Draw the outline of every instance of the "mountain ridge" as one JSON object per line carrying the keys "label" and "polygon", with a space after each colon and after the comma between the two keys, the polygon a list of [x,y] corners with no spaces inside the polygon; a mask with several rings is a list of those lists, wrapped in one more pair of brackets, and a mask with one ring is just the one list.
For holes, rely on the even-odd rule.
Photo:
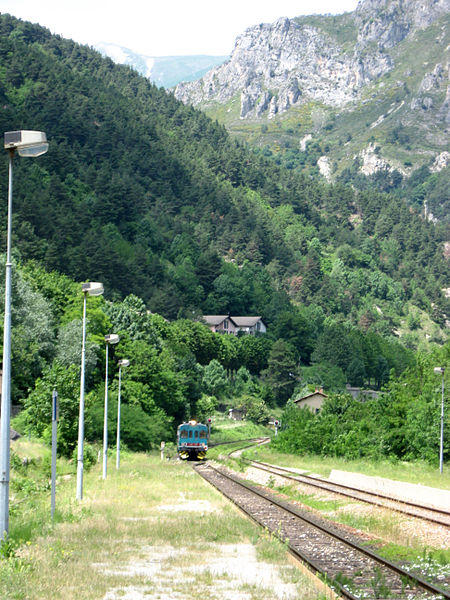
{"label": "mountain ridge", "polygon": [[[390,147],[389,135],[397,127],[411,129],[415,138],[414,143],[397,140],[404,163],[410,163],[415,168],[433,163],[449,146],[450,106],[450,88],[448,84],[450,31],[449,20],[450,0],[405,1],[399,0],[362,0],[354,12],[336,16],[308,16],[292,19],[282,18],[271,24],[260,24],[248,29],[238,37],[229,61],[213,69],[198,81],[178,84],[174,91],[176,98],[200,108],[226,125],[230,131],[260,148],[266,145],[283,155],[283,146],[295,147],[308,134],[320,144],[327,145],[327,127],[336,129],[336,147],[324,152],[331,164],[330,177],[350,165],[356,155],[368,148],[372,138],[386,164],[409,175],[412,170],[398,160],[398,152]],[[359,131],[349,120],[361,122]],[[344,155],[343,146],[349,147]]]}
{"label": "mountain ridge", "polygon": [[156,85],[168,88],[172,88],[182,81],[190,82],[200,78],[213,67],[225,61],[229,57],[225,56],[199,55],[171,56],[150,56],[137,53],[130,49],[113,43],[100,42],[93,47],[104,56],[111,58],[116,64],[127,65],[133,68],[139,73],[149,79]]}

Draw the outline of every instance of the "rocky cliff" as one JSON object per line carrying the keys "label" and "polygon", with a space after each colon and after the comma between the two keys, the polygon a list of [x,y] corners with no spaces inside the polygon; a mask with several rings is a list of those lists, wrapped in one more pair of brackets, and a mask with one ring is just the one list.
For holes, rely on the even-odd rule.
{"label": "rocky cliff", "polygon": [[198,81],[180,84],[174,90],[176,98],[205,110],[211,117],[223,123],[231,132],[288,167],[335,180],[344,172],[373,175],[382,170],[389,180],[390,172],[406,178],[421,166],[433,171],[448,170],[447,150],[450,144],[450,88],[449,84],[450,0],[361,0],[354,12],[337,15],[309,15],[292,19],[282,18],[271,24],[254,25],[238,37],[229,60],[211,70]]}
{"label": "rocky cliff", "polygon": [[254,119],[263,116],[271,118],[286,111],[291,107],[313,100],[332,106],[341,106],[359,100],[366,85],[394,68],[394,61],[389,51],[418,29],[426,27],[450,10],[450,0],[362,0],[354,13],[348,13],[347,29],[353,28],[354,41],[351,48],[348,43],[343,43],[330,31],[313,26],[303,19],[281,18],[272,24],[260,24],[246,30],[237,40],[229,61],[213,69],[197,82],[179,84],[175,90],[175,96],[184,102],[204,106],[213,103],[225,103],[240,93],[240,119]]}

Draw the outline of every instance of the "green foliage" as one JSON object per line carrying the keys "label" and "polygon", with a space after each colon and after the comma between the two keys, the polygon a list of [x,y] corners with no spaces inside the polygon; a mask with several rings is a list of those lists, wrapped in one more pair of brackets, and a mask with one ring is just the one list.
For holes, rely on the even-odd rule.
{"label": "green foliage", "polygon": [[206,423],[208,418],[211,418],[215,411],[217,407],[217,401],[215,397],[202,394],[202,396],[197,400],[194,413],[192,415],[198,422]]}
{"label": "green foliage", "polygon": [[238,399],[236,402],[237,407],[245,410],[245,418],[257,424],[267,424],[270,416],[269,410],[263,398],[246,394]]}
{"label": "green foliage", "polygon": [[113,330],[122,336],[125,335],[133,340],[142,339],[155,346],[159,345],[159,325],[155,316],[149,315],[144,301],[140,298],[134,295],[128,295],[122,302],[108,303],[105,308],[105,312],[109,316]]}
{"label": "green foliage", "polygon": [[332,364],[325,362],[323,362],[309,367],[301,367],[300,375],[302,383],[308,385],[308,384],[312,385],[322,387],[328,391],[336,392],[343,391],[347,380],[345,375],[341,368]]}
{"label": "green foliage", "polygon": [[[284,452],[318,454],[324,456],[336,456],[351,459],[366,457],[374,459],[387,458],[409,460],[423,460],[437,465],[439,454],[440,401],[440,379],[432,369],[437,365],[447,368],[450,363],[450,347],[448,343],[444,348],[427,355],[421,355],[415,368],[406,370],[399,378],[392,378],[378,399],[362,402],[345,395],[330,394],[319,413],[314,415],[308,408],[298,409],[293,402],[288,402],[282,417],[283,429],[272,442],[275,447]],[[449,460],[450,446],[445,442],[444,451],[444,460]],[[446,430],[449,423],[448,414],[444,425]]]}
{"label": "green foliage", "polygon": [[24,410],[21,418],[26,428],[26,432],[43,438],[49,443],[51,439],[52,413],[52,393],[55,389],[58,393],[59,413],[58,436],[58,450],[59,454],[66,457],[70,456],[77,442],[78,430],[79,399],[80,389],[79,369],[74,365],[65,367],[55,362],[51,367],[45,369],[42,377],[37,379],[33,390],[24,402]]}
{"label": "green foliage", "polygon": [[[83,445],[83,469],[87,471],[91,469],[95,465],[97,461],[97,451],[91,444],[85,443]],[[72,452],[72,462],[75,466],[77,464],[78,454],[78,449],[79,448],[75,447]]]}
{"label": "green foliage", "polygon": [[203,372],[202,383],[207,392],[212,395],[219,397],[223,397],[227,390],[228,385],[228,381],[225,370],[221,364],[214,358],[209,364],[204,367]]}
{"label": "green foliage", "polygon": [[[45,365],[53,356],[53,347],[55,335],[55,322],[50,303],[39,291],[34,288],[26,278],[22,276],[21,270],[13,265],[12,284],[12,296],[13,300],[11,312],[12,326],[12,355],[11,359],[12,377],[12,387],[11,392],[13,401],[17,402],[28,388],[32,386],[35,378],[40,375]],[[0,267],[0,301],[4,306],[4,297],[5,257],[2,255]],[[3,319],[0,328],[3,334]]]}
{"label": "green foliage", "polygon": [[[60,327],[58,333],[56,344],[56,353],[55,358],[58,363],[65,367],[75,365],[79,370],[81,363],[81,351],[82,353],[81,343],[75,343],[79,342],[82,336],[82,320],[74,320]],[[98,344],[94,343],[87,339],[85,345],[85,374],[87,381],[89,381],[97,364],[100,348]]]}
{"label": "green foliage", "polygon": [[267,369],[263,371],[262,375],[266,383],[272,388],[276,402],[282,407],[290,397],[295,387],[298,374],[297,364],[294,351],[288,343],[281,339],[273,344],[272,349],[269,356]]}

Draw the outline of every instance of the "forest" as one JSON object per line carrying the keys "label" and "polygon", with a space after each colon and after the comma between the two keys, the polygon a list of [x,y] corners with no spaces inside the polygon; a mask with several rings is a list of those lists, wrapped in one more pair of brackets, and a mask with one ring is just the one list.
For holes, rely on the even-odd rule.
{"label": "forest", "polygon": [[[24,430],[48,437],[51,389],[58,387],[62,419],[60,451],[70,456],[75,446],[79,388],[82,295],[80,281],[103,281],[106,297],[88,299],[88,390],[86,435],[92,442],[99,438],[102,424],[104,372],[104,335],[113,331],[122,337],[112,359],[128,358],[132,361],[124,378],[124,441],[133,449],[146,449],[172,436],[179,421],[192,416],[202,418],[231,404],[245,407],[250,418],[260,422],[311,386],[322,385],[331,393],[343,394],[347,385],[388,389],[415,373],[423,356],[433,355],[448,362],[445,323],[450,303],[443,290],[448,284],[448,258],[444,257],[445,225],[424,220],[418,207],[400,194],[354,184],[350,179],[331,185],[320,182],[303,173],[288,169],[230,137],[223,126],[178,101],[129,68],[116,65],[93,50],[51,34],[45,29],[1,14],[0,19],[0,120],[4,131],[34,129],[46,131],[50,151],[37,160],[15,160],[13,239],[14,258],[13,325],[13,401],[25,407],[18,418]],[[200,322],[203,314],[260,315],[269,328],[266,336],[218,336]],[[1,204],[1,240],[5,248],[7,202]],[[7,160],[5,156],[0,195],[7,198]],[[325,414],[337,415],[333,402]],[[112,374],[112,396],[118,382]],[[351,415],[344,400],[340,409]],[[367,422],[377,417],[367,413]]]}

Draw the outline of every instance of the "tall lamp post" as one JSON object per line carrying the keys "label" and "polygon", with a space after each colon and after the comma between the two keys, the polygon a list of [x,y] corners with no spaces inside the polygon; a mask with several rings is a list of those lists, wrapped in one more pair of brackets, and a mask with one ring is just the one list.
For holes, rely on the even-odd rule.
{"label": "tall lamp post", "polygon": [[82,291],[84,295],[83,310],[82,333],[81,377],[80,384],[80,395],[79,414],[78,437],[77,464],[77,477],[76,500],[82,500],[83,496],[83,479],[84,457],[84,422],[85,400],[85,353],[86,331],[86,315],[87,295],[96,296],[102,295],[104,291],[103,284],[99,282],[82,283]]}
{"label": "tall lamp post", "polygon": [[8,200],[7,235],[7,246],[5,280],[4,340],[3,345],[3,367],[0,436],[0,539],[5,539],[9,532],[9,489],[10,467],[10,432],[11,390],[11,273],[12,269],[11,256],[12,210],[13,178],[13,158],[16,152],[22,157],[37,157],[47,152],[48,146],[45,133],[40,131],[21,130],[4,133],[4,148],[9,152],[9,177]]}
{"label": "tall lamp post", "polygon": [[106,344],[106,358],[105,381],[105,391],[104,414],[103,450],[103,479],[106,479],[107,475],[107,457],[108,435],[108,359],[109,347],[112,343],[113,345],[118,343],[120,339],[117,334],[107,334],[104,339]]}
{"label": "tall lamp post", "polygon": [[117,423],[117,432],[116,455],[116,469],[120,469],[120,438],[121,416],[121,371],[122,367],[126,367],[129,366],[130,362],[128,359],[122,359],[118,361],[119,367],[119,373],[118,396]]}
{"label": "tall lamp post", "polygon": [[434,372],[442,375],[442,385],[441,404],[440,427],[440,451],[439,455],[440,473],[443,474],[443,463],[444,429],[444,381],[445,367],[435,367]]}

